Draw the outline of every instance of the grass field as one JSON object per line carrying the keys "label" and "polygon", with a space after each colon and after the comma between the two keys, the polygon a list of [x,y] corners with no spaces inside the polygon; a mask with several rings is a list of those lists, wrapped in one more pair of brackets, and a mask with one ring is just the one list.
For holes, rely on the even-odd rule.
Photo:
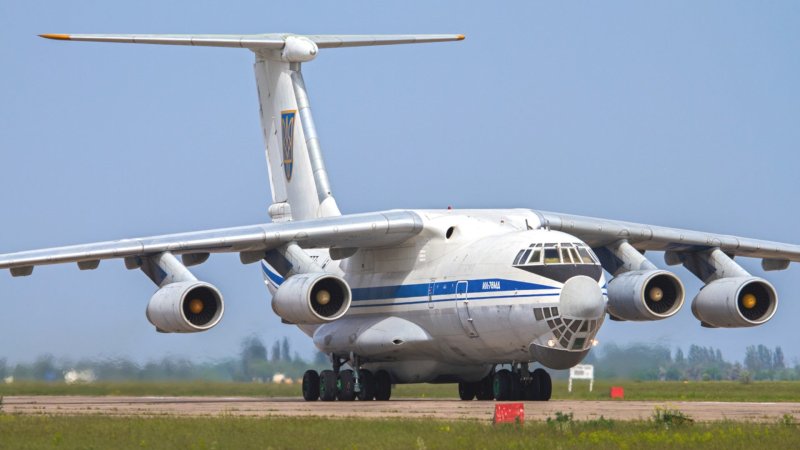
{"label": "grass field", "polygon": [[[597,400],[608,399],[610,386],[623,386],[626,400],[686,401],[800,401],[800,382],[754,382],[747,384],[736,382],[713,381],[701,382],[647,382],[625,381],[597,381],[592,392],[588,392],[588,382],[576,382],[572,393],[567,393],[566,381],[555,381],[552,399],[574,399]],[[300,386],[250,383],[223,383],[188,381],[184,382],[105,382],[69,385],[63,383],[21,382],[10,384],[0,384],[0,396],[27,395],[80,395],[141,396],[212,396],[283,397],[300,396]],[[457,385],[449,384],[441,385],[418,384],[414,385],[397,385],[392,394],[397,398],[457,398]]]}
{"label": "grass field", "polygon": [[721,448],[800,448],[800,434],[796,425],[789,423],[761,424],[728,423],[668,425],[660,421],[618,422],[603,420],[576,422],[568,420],[497,426],[475,422],[414,421],[350,419],[209,417],[197,418],[160,417],[154,418],[115,418],[100,416],[20,416],[0,413],[0,449],[54,448],[73,449],[120,449],[163,448],[206,449],[229,448],[365,449],[560,448]]}

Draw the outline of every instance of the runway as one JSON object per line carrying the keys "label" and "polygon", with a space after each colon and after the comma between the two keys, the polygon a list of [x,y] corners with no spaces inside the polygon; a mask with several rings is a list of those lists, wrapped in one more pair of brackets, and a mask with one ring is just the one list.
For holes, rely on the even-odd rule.
{"label": "runway", "polygon": [[[4,399],[2,409],[5,413],[74,415],[79,414],[93,414],[125,416],[152,416],[163,415],[186,416],[213,416],[222,415],[245,416],[273,416],[290,417],[313,416],[337,418],[349,417],[460,420],[492,420],[495,402],[430,399],[399,399],[386,402],[305,402],[297,398],[174,397],[103,397],[81,396],[11,396]],[[626,401],[589,401],[556,400],[547,402],[525,402],[525,420],[545,420],[558,412],[573,413],[575,420],[589,420],[603,417],[616,420],[650,419],[656,406],[679,410],[698,421],[714,421],[723,420],[773,422],[788,414],[800,421],[800,403],[688,402]]]}

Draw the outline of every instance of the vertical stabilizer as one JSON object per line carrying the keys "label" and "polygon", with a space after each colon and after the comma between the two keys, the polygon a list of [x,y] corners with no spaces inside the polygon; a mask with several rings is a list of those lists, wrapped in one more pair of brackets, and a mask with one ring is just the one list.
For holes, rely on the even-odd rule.
{"label": "vertical stabilizer", "polygon": [[231,35],[112,34],[45,34],[39,36],[59,40],[167,45],[203,46],[250,49],[256,54],[255,73],[259,97],[260,115],[265,143],[273,204],[268,208],[273,221],[302,220],[341,215],[332,194],[312,116],[307,94],[300,67],[302,63],[313,60],[321,48],[334,48],[441,42],[464,40],[464,35],[448,34],[375,35],[297,35],[281,33],[277,34]]}
{"label": "vertical stabilizer", "polygon": [[[312,116],[299,62],[287,62],[274,58],[274,52],[256,52],[255,73],[259,95],[260,115],[266,150],[273,204],[270,211],[274,220],[287,220],[288,209],[293,220],[301,220],[341,215],[332,194]],[[288,208],[281,204],[288,203]]]}

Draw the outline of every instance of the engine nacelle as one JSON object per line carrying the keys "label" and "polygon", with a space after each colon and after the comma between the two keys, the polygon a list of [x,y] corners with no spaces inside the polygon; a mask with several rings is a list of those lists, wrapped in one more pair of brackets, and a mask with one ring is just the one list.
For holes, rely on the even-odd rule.
{"label": "engine nacelle", "polygon": [[290,276],[279,287],[272,300],[272,307],[276,314],[289,323],[298,324],[317,324],[329,322],[337,319],[344,315],[350,307],[352,294],[349,286],[345,280],[338,276],[326,273],[310,273]]}
{"label": "engine nacelle", "polygon": [[613,278],[608,284],[608,297],[607,310],[613,319],[621,320],[642,321],[661,320],[672,316],[678,312],[684,303],[685,293],[682,283],[678,277],[668,271],[660,270],[629,271]]}
{"label": "engine nacelle", "polygon": [[200,281],[184,281],[165,285],[154,294],[147,305],[146,314],[148,319],[156,328],[159,332],[182,333],[206,331],[214,326],[221,320],[224,310],[223,297],[217,288],[210,284]]}
{"label": "engine nacelle", "polygon": [[757,326],[769,321],[776,312],[778,299],[777,294],[773,286],[765,280],[755,277],[735,277],[733,278],[722,278],[705,285],[694,299],[692,305],[692,311],[694,315],[704,326],[729,328]]}

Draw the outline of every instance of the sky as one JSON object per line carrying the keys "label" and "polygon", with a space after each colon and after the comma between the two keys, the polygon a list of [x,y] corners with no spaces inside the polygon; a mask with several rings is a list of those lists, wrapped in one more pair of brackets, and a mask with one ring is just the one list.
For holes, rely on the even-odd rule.
{"label": "sky", "polygon": [[[255,33],[284,32],[316,34],[464,33],[467,40],[455,43],[325,50],[303,70],[334,194],[344,214],[398,208],[534,208],[798,243],[800,168],[800,3],[789,1],[558,2],[372,1],[309,2],[238,1],[4,1],[0,1],[0,124],[0,252],[268,222],[270,195],[249,50],[60,42],[36,38],[39,33]],[[39,267],[31,277],[15,278],[0,272],[0,358],[27,362],[44,353],[70,358],[127,356],[140,361],[167,355],[203,360],[235,356],[242,338],[254,333],[268,343],[287,335],[300,355],[311,357],[314,347],[305,335],[275,317],[257,265],[243,266],[234,255],[216,255],[192,272],[219,287],[226,299],[225,316],[219,326],[203,334],[157,334],[144,316],[146,304],[156,287],[139,271],[127,271],[121,261],[104,261],[97,271],[79,271],[75,265]],[[673,268],[687,286],[687,304],[675,317],[655,323],[606,322],[597,339],[603,342],[663,344],[673,348],[695,344],[719,347],[727,359],[741,359],[747,345],[782,346],[788,361],[800,359],[800,347],[791,345],[800,315],[800,267],[764,274],[757,260],[742,260],[744,268],[773,282],[781,298],[777,315],[764,326],[747,329],[702,329],[688,306],[702,284],[681,267]],[[646,255],[665,268],[662,253]]]}

